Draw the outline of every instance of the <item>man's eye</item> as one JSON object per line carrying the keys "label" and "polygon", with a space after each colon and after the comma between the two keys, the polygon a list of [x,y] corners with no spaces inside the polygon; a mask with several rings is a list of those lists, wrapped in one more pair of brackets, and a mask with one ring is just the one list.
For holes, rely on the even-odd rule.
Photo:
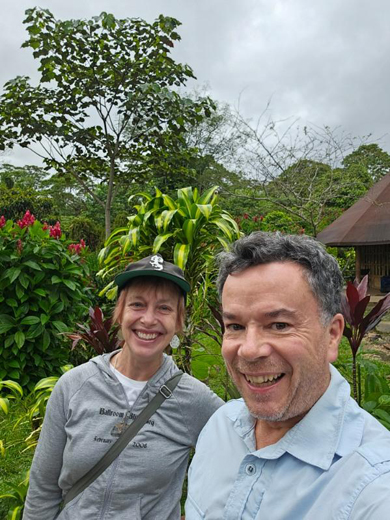
{"label": "man's eye", "polygon": [[275,330],[280,331],[286,330],[289,326],[290,325],[284,322],[274,322],[271,327]]}
{"label": "man's eye", "polygon": [[225,326],[226,330],[232,331],[236,331],[243,330],[244,327],[238,324],[232,323],[234,324],[228,324]]}

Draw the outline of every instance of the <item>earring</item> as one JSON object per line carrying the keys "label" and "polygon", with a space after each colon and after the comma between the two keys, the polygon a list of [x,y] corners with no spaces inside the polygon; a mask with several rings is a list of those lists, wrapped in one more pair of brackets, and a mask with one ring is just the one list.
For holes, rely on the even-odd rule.
{"label": "earring", "polygon": [[172,338],[170,342],[170,345],[172,349],[177,349],[180,345],[180,341],[179,337],[175,334]]}

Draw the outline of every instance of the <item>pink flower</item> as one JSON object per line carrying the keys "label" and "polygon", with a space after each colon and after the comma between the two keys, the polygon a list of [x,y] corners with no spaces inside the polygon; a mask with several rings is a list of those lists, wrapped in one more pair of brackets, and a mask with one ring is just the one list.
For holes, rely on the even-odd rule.
{"label": "pink flower", "polygon": [[49,229],[49,226],[47,222],[45,220],[43,223],[42,229],[45,230]]}
{"label": "pink flower", "polygon": [[73,254],[78,254],[79,256],[81,252],[86,246],[86,244],[84,240],[82,239],[81,238],[80,243],[76,244],[71,244],[68,246],[68,250]]}
{"label": "pink flower", "polygon": [[4,215],[0,217],[0,228],[3,228],[4,227],[6,223],[6,219],[5,219]]}

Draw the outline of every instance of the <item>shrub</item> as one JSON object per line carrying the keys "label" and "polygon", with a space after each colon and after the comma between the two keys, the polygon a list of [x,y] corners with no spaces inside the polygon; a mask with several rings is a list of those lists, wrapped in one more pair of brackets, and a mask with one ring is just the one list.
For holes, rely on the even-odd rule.
{"label": "shrub", "polygon": [[59,334],[73,329],[75,323],[87,313],[90,302],[88,297],[87,278],[88,271],[83,258],[68,251],[69,242],[62,233],[59,223],[53,226],[43,225],[27,212],[24,218],[16,224],[0,217],[0,379],[9,378],[20,382],[21,386],[27,386],[31,389],[34,383],[48,374],[58,372],[59,368],[66,363],[69,352],[68,346],[63,336]]}
{"label": "shrub", "polygon": [[16,220],[22,218],[26,208],[30,208],[30,211],[39,219],[52,219],[53,207],[52,201],[49,197],[43,196],[33,190],[28,190],[17,187],[8,188],[4,185],[0,185],[0,205],[2,213],[6,219],[11,219]]}
{"label": "shrub", "polygon": [[73,240],[79,241],[83,239],[90,248],[90,249],[95,251],[100,248],[104,239],[104,229],[90,219],[85,217],[77,217],[72,219],[69,225],[68,232],[69,237]]}

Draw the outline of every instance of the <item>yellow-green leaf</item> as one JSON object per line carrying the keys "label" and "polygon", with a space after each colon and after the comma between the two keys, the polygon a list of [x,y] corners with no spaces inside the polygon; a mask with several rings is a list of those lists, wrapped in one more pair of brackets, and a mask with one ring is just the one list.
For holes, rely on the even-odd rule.
{"label": "yellow-green leaf", "polygon": [[188,244],[182,244],[178,243],[175,247],[174,252],[174,263],[179,266],[182,270],[184,270],[188,259],[188,257],[190,250],[190,245]]}
{"label": "yellow-green leaf", "polygon": [[9,406],[9,400],[6,398],[4,398],[0,397],[0,407],[5,414],[8,414]]}
{"label": "yellow-green leaf", "polygon": [[167,240],[172,236],[173,236],[173,233],[168,233],[164,235],[160,235],[156,236],[156,237],[153,244],[153,252],[154,254],[158,253],[158,252],[162,245]]}
{"label": "yellow-green leaf", "polygon": [[2,456],[3,457],[5,456],[5,452],[6,452],[4,444],[2,440],[0,440],[0,453]]}
{"label": "yellow-green leaf", "polygon": [[128,236],[132,243],[135,249],[136,248],[137,248],[140,236],[140,229],[141,228],[137,227],[130,230],[129,231]]}
{"label": "yellow-green leaf", "polygon": [[204,204],[209,204],[214,195],[214,194],[219,187],[220,186],[215,186],[209,189],[199,198],[198,203],[203,205]]}
{"label": "yellow-green leaf", "polygon": [[111,289],[106,292],[106,297],[110,300],[112,300],[116,297],[117,293],[117,288],[115,285],[115,287]]}
{"label": "yellow-green leaf", "polygon": [[176,209],[174,210],[166,210],[162,211],[160,215],[158,215],[155,219],[155,223],[158,230],[161,231],[166,232],[173,217],[177,211]]}
{"label": "yellow-green leaf", "polygon": [[36,392],[40,390],[51,388],[55,387],[54,386],[57,382],[59,378],[56,376],[49,376],[51,377],[44,378],[39,381],[35,386],[33,391]]}
{"label": "yellow-green leaf", "polygon": [[225,219],[219,218],[218,219],[214,219],[209,222],[216,224],[215,225],[225,234],[223,235],[227,236],[231,243],[233,240],[232,231],[230,226]]}
{"label": "yellow-green leaf", "polygon": [[225,250],[229,250],[231,242],[226,239],[227,238],[221,237],[217,237],[218,241],[220,242],[222,246]]}
{"label": "yellow-green leaf", "polygon": [[196,228],[197,220],[195,219],[187,219],[183,224],[182,228],[186,239],[188,244],[192,244],[193,242]]}
{"label": "yellow-green leaf", "polygon": [[167,195],[163,195],[164,206],[168,206],[169,209],[172,210],[176,209],[176,206],[174,201],[171,197]]}
{"label": "yellow-green leaf", "polygon": [[213,206],[210,204],[196,204],[197,207],[201,214],[208,220],[213,210]]}
{"label": "yellow-green leaf", "polygon": [[14,395],[17,391],[19,393],[22,398],[23,396],[23,390],[20,384],[14,381],[10,380],[5,380],[0,382],[0,390],[3,386],[4,387],[8,388],[13,391]]}

